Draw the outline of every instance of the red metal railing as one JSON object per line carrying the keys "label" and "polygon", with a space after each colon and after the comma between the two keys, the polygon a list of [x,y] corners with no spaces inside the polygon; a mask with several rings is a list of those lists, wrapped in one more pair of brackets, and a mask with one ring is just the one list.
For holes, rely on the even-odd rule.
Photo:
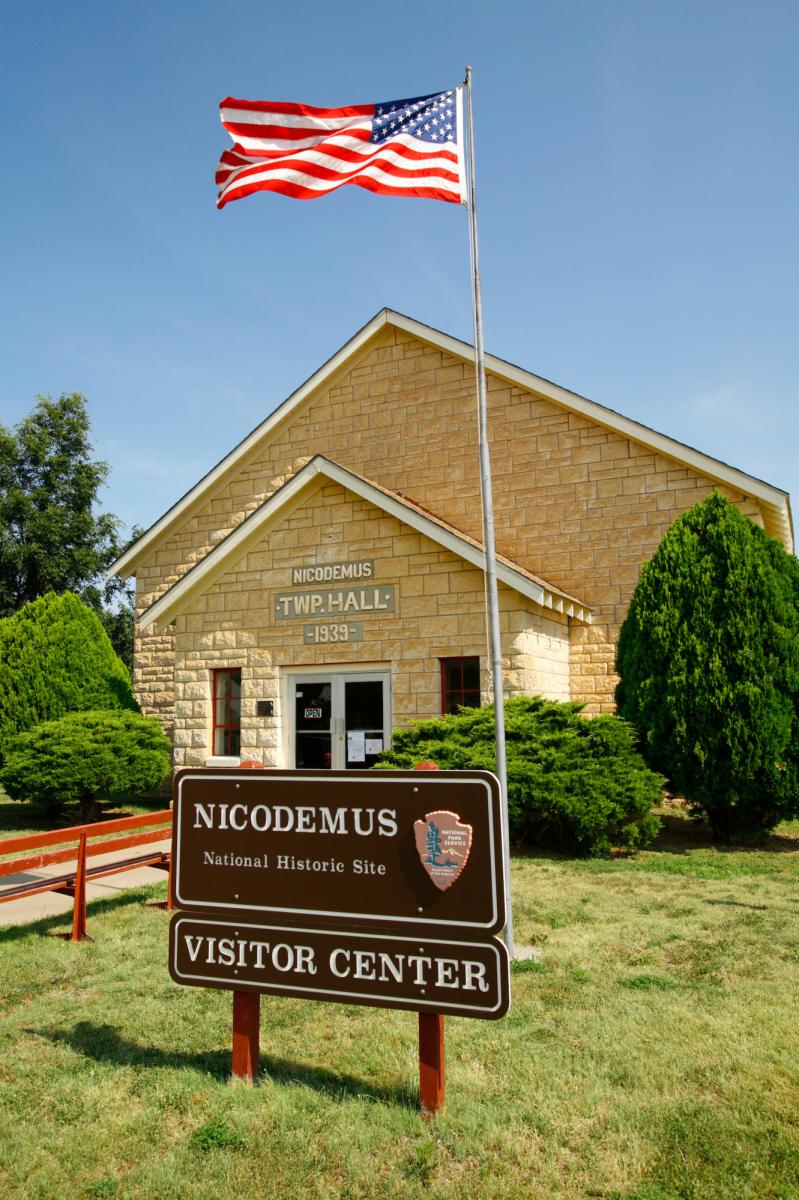
{"label": "red metal railing", "polygon": [[[74,870],[4,887],[0,883],[0,903],[49,891],[66,893],[74,897],[72,941],[86,940],[86,882],[143,866],[150,866],[171,871],[171,851],[154,849],[141,854],[88,867],[87,859],[162,841],[171,836],[172,812],[167,809],[141,816],[122,818],[18,837],[0,839],[0,855],[38,851],[27,856],[0,860],[0,878],[72,861],[76,864]],[[111,833],[124,836],[108,837]]]}

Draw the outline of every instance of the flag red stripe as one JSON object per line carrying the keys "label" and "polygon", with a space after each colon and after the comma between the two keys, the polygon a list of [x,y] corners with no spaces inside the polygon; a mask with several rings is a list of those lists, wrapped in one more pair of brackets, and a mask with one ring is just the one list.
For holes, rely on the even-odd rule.
{"label": "flag red stripe", "polygon": [[459,203],[459,188],[443,182],[433,174],[426,178],[415,179],[397,183],[395,188],[392,181],[394,177],[380,167],[376,167],[377,177],[371,172],[358,174],[351,177],[332,181],[320,179],[319,186],[313,186],[309,181],[318,177],[307,172],[291,171],[288,179],[281,175],[234,177],[225,185],[221,187],[218,203],[220,208],[232,197],[258,190],[274,188],[285,190],[283,185],[308,197],[325,194],[351,183],[359,183],[364,179],[369,180],[369,186],[373,189],[396,195],[426,195],[435,191],[438,196],[454,196]]}
{"label": "flag red stripe", "polygon": [[363,140],[369,140],[370,130],[366,128],[352,128],[344,127],[339,130],[329,130],[316,127],[303,127],[279,125],[258,125],[246,123],[242,124],[223,121],[224,128],[234,137],[257,138],[272,138],[278,140],[294,141],[315,138],[323,138],[342,133]]}
{"label": "flag red stripe", "polygon": [[[329,141],[320,141],[315,147],[309,148],[314,152],[347,162],[367,164],[373,156],[389,148],[399,155],[412,161],[421,161],[431,158],[445,159],[457,165],[458,161],[457,154],[443,147],[432,148],[428,151],[418,150],[409,146],[403,141],[393,140],[379,145],[370,153],[364,154],[355,149]],[[263,160],[280,161],[293,153],[290,149],[265,153],[260,151],[255,152],[238,146],[233,149],[224,152],[219,162],[232,162],[225,155],[236,153],[241,164]]]}
{"label": "flag red stripe", "polygon": [[[348,147],[322,144],[314,148],[314,154],[322,154],[332,160],[337,160],[343,164],[350,163],[360,166],[367,165],[388,149],[398,156],[413,162],[423,163],[432,160],[445,160],[457,166],[457,155],[440,147],[427,151],[416,150],[399,141],[390,141],[377,146],[371,153],[362,154]],[[219,165],[265,167],[269,164],[281,165],[286,163],[291,157],[290,151],[268,156],[256,155],[231,150],[223,152]],[[311,157],[306,158],[304,152],[296,156],[296,161],[307,162],[313,161]]]}
{"label": "flag red stripe", "polygon": [[307,171],[316,175],[320,178],[348,178],[367,166],[380,166],[403,177],[412,178],[425,174],[436,174],[443,178],[458,180],[457,173],[444,166],[437,165],[437,156],[431,156],[432,162],[406,166],[398,166],[390,156],[380,153],[371,156],[349,169],[336,170],[334,166],[309,160],[301,156],[248,164],[246,173],[271,172],[287,169],[295,169]]}
{"label": "flag red stripe", "polygon": [[288,144],[283,148],[278,146],[274,148],[258,148],[245,145],[237,140],[232,147],[243,155],[253,159],[270,159],[293,153],[303,153],[307,151],[318,151],[338,156],[346,154],[352,155],[357,159],[359,151],[350,147],[345,147],[330,139],[336,139],[344,137],[351,140],[369,142],[370,135],[368,130],[352,130],[349,129],[332,133],[326,138],[316,138],[312,145],[297,147]]}
{"label": "flag red stripe", "polygon": [[[237,173],[237,179],[242,179],[265,172],[274,172],[286,170],[297,170],[321,180],[346,182],[359,172],[364,164],[357,166],[353,171],[336,171],[331,168],[299,158],[254,165]],[[388,173],[401,179],[422,179],[429,177],[450,180],[457,184],[459,175],[443,168],[432,166],[409,169],[399,167],[388,157],[373,157],[368,162],[369,166],[384,169]],[[235,170],[228,174],[236,174]]]}
{"label": "flag red stripe", "polygon": [[310,189],[282,180],[264,180],[257,183],[232,189],[217,201],[217,207],[221,209],[228,203],[260,190],[275,191],[295,199],[312,199],[327,195],[337,187],[353,184],[375,193],[398,196],[436,199],[460,204],[460,199],[458,195],[438,189],[428,188],[394,188],[363,177],[357,177],[350,180],[346,180],[332,188],[320,190]]}
{"label": "flag red stripe", "polygon": [[422,198],[431,198],[459,204],[461,202],[459,194],[441,189],[429,188],[395,188],[371,179],[367,175],[353,179],[349,182],[375,193],[402,197],[407,196]]}
{"label": "flag red stripe", "polygon": [[370,117],[375,114],[376,104],[369,104],[331,108],[326,108],[291,102],[271,102],[240,100],[228,97],[220,102],[220,109],[234,108],[248,111],[314,117]]}

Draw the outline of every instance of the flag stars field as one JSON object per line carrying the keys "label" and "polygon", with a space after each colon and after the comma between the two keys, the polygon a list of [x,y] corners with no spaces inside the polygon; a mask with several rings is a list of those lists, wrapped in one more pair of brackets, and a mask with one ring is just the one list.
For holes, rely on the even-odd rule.
{"label": "flag stars field", "polygon": [[[457,136],[445,136],[445,132],[455,134],[455,92],[445,92],[431,97],[393,102],[391,109],[384,105],[377,106],[374,127],[370,140],[377,145],[386,139],[387,130],[410,134],[424,141],[451,141],[455,147]],[[432,128],[445,123],[444,131]]]}

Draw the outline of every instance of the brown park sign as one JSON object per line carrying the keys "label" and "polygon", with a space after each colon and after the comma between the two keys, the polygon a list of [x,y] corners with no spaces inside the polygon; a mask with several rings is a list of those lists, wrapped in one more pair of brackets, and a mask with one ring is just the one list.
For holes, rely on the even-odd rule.
{"label": "brown park sign", "polygon": [[177,907],[226,917],[235,914],[295,925],[382,928],[393,934],[435,928],[444,936],[484,939],[503,928],[505,917],[499,783],[489,772],[334,771],[234,770],[196,768],[177,773],[174,789],[173,902]]}
{"label": "brown park sign", "polygon": [[350,930],[346,932],[240,922],[231,918],[177,914],[171,922],[169,963],[172,979],[182,984],[489,1019],[503,1017],[509,1006],[509,961],[505,946],[493,937],[477,943],[428,938],[425,932],[413,937]]}

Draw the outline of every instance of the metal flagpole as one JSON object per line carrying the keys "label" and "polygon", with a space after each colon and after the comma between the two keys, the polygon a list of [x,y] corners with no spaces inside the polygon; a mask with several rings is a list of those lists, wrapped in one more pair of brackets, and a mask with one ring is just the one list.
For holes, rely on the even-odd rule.
{"label": "metal flagpole", "polygon": [[474,146],[471,79],[471,67],[467,65],[465,81],[468,123],[469,200],[468,204],[472,270],[475,360],[478,407],[480,464],[485,550],[485,570],[488,596],[489,636],[492,670],[497,767],[497,775],[500,783],[502,820],[504,840],[504,868],[507,903],[507,916],[504,938],[511,959],[515,955],[510,884],[509,826],[505,738],[502,659],[500,634],[492,492],[487,431],[487,405],[481,293],[477,230]]}

